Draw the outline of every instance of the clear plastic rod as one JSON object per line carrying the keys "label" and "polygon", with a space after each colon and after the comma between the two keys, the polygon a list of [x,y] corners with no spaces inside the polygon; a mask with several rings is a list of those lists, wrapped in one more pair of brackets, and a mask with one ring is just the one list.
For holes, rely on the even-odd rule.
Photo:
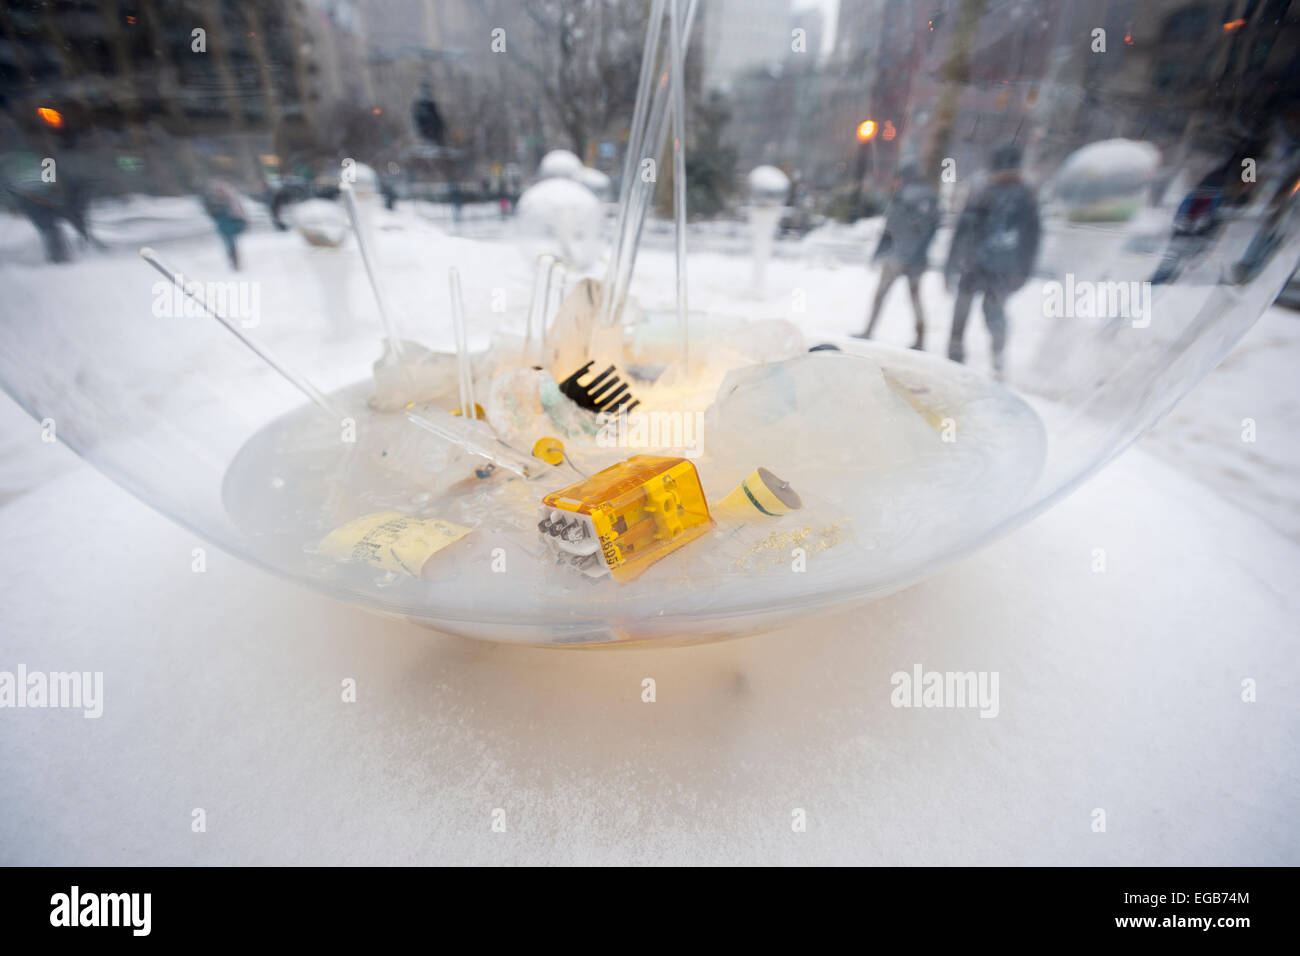
{"label": "clear plastic rod", "polygon": [[448,269],[451,311],[457,356],[458,385],[461,413],[467,419],[477,419],[477,409],[474,390],[472,360],[468,347],[466,323],[461,284],[458,271],[454,266]]}
{"label": "clear plastic rod", "polygon": [[150,247],[142,247],[139,251],[140,256],[170,281],[207,314],[223,326],[267,364],[303,394],[314,404],[337,421],[342,420],[345,416],[341,409],[335,405],[315,386],[304,376],[285,363],[267,346],[250,337],[244,330],[206,302],[197,288],[197,283],[187,288],[183,275],[173,269]]}
{"label": "clear plastic rod", "polygon": [[425,409],[421,411],[407,410],[406,417],[412,423],[475,455],[483,458],[525,479],[535,478],[549,470],[540,460],[523,455],[496,438],[486,423],[452,415],[437,409]]}
{"label": "clear plastic rod", "polygon": [[652,0],[632,123],[629,136],[620,191],[615,233],[615,244],[606,273],[602,303],[601,322],[607,325],[611,320],[613,297],[607,293],[612,289],[617,266],[623,253],[630,201],[635,182],[640,180],[639,172],[645,138],[647,116],[654,79],[659,73],[658,64],[660,37],[665,9],[665,0]]}
{"label": "clear plastic rod", "polygon": [[[602,311],[602,318],[608,325],[619,322],[626,303],[642,230],[653,194],[654,183],[646,183],[639,174],[634,177],[628,204],[627,215],[615,259],[613,291],[606,290],[605,298],[611,303],[607,313]],[[647,131],[646,148],[647,156],[657,160],[666,145],[671,116],[670,103],[671,97],[670,66],[662,71],[655,69],[660,81],[656,84]],[[683,58],[689,47],[689,40],[698,6],[698,0],[689,0],[682,27],[680,42]]]}
{"label": "clear plastic rod", "polygon": [[377,277],[368,234],[362,221],[352,185],[346,182],[340,184],[340,194],[353,229],[369,283],[379,311],[391,357],[395,360],[401,360],[403,351],[394,321],[388,307]]}
{"label": "clear plastic rod", "polygon": [[548,252],[538,257],[525,334],[525,353],[530,354],[535,335],[540,330],[539,339],[544,339],[552,274],[555,268],[556,258]]}
{"label": "clear plastic rod", "polygon": [[544,341],[552,319],[558,312],[565,298],[568,272],[566,267],[563,263],[556,261],[552,266],[547,289],[548,297],[543,311],[542,334],[541,338]]}
{"label": "clear plastic rod", "polygon": [[686,242],[687,198],[685,164],[685,81],[682,43],[681,0],[670,0],[670,41],[673,130],[673,169],[676,254],[676,301],[679,343],[679,361],[686,367],[689,357],[689,335],[687,305],[687,277]]}

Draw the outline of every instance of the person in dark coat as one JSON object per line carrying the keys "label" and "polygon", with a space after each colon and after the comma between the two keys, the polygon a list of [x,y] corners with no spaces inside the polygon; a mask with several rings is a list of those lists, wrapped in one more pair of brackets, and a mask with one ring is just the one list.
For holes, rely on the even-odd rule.
{"label": "person in dark coat", "polygon": [[887,209],[885,227],[872,261],[881,262],[881,272],[867,326],[857,337],[869,339],[878,320],[886,295],[898,278],[906,277],[915,317],[916,338],[912,348],[923,349],[925,325],[919,285],[921,276],[927,266],[928,249],[939,224],[939,202],[936,190],[922,178],[919,166],[908,164],[899,169],[899,183]]}
{"label": "person in dark coat", "polygon": [[967,204],[955,229],[945,270],[949,288],[956,282],[957,290],[948,354],[953,361],[964,361],[964,331],[975,294],[983,294],[982,310],[992,341],[994,370],[1001,376],[1007,332],[1005,300],[1029,279],[1039,247],[1041,230],[1036,197],[1020,176],[1020,150],[1007,144],[993,153],[989,181]]}
{"label": "person in dark coat", "polygon": [[220,179],[213,179],[203,195],[203,203],[206,211],[213,220],[218,232],[222,238],[231,267],[236,270],[240,269],[237,245],[238,236],[246,230],[248,221],[238,190],[230,183]]}
{"label": "person in dark coat", "polygon": [[8,189],[18,210],[30,221],[40,235],[47,261],[53,263],[61,263],[69,261],[71,257],[67,242],[59,226],[61,215],[58,207],[50,197],[42,195],[34,190],[26,190],[10,185]]}
{"label": "person in dark coat", "polygon": [[5,185],[13,204],[32,224],[41,236],[47,261],[57,263],[71,261],[71,252],[59,222],[66,221],[79,234],[84,245],[102,250],[107,247],[92,234],[89,219],[89,209],[93,191],[88,182],[71,176],[61,169],[59,179],[52,182],[29,178]]}

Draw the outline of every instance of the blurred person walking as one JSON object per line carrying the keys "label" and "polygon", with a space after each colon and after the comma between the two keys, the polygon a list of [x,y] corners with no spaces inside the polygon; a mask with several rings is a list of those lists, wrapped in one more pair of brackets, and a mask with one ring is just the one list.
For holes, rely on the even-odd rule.
{"label": "blurred person walking", "polygon": [[885,227],[872,261],[881,263],[881,273],[866,329],[855,337],[870,338],[877,322],[886,295],[898,278],[906,277],[915,317],[916,338],[912,348],[920,349],[924,347],[925,324],[919,284],[921,276],[927,267],[928,250],[939,223],[939,202],[936,190],[924,180],[917,164],[906,164],[898,170],[898,183],[886,213]]}
{"label": "blurred person walking", "polygon": [[956,362],[964,361],[964,331],[975,294],[982,294],[982,312],[992,340],[994,372],[1001,379],[1007,332],[1005,300],[1029,279],[1039,247],[1041,227],[1035,194],[1024,182],[1020,173],[1021,154],[1017,146],[1010,144],[998,148],[992,156],[989,181],[968,203],[958,220],[944,273],[950,290],[956,281],[956,297],[947,357]]}
{"label": "blurred person walking", "polygon": [[231,267],[235,270],[239,269],[237,242],[238,237],[247,227],[248,218],[238,191],[233,185],[223,179],[212,179],[203,195],[203,203],[205,210],[213,220],[217,230],[222,238]]}
{"label": "blurred person walking", "polygon": [[[81,238],[83,247],[106,248],[92,233],[89,220],[89,209],[93,191],[88,181],[70,174],[63,167],[57,180],[46,181],[40,176],[38,161],[33,155],[30,162],[4,187],[14,208],[28,219],[41,237],[46,260],[52,264],[71,261],[71,252],[61,226],[62,221],[68,223]],[[28,157],[20,155],[20,162]]]}

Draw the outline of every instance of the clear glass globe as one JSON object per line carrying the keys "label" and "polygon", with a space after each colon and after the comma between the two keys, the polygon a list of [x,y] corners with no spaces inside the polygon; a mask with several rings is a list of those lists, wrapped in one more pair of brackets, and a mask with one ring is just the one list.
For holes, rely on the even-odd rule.
{"label": "clear glass globe", "polygon": [[[353,603],[482,639],[560,644],[699,641],[741,634],[896,590],[998,537],[1061,498],[1145,431],[1218,362],[1286,285],[1300,258],[1295,199],[1300,183],[1300,14],[1255,2],[1219,7],[1178,2],[655,0],[645,3],[304,2],[284,5],[106,5],[72,19],[20,5],[9,11],[0,154],[6,183],[0,244],[0,383],[48,432],[154,508],[246,560]],[[696,475],[711,512],[693,535],[668,518],[645,529],[663,554],[623,581],[605,548],[563,552],[550,499],[639,453],[687,461],[676,502]],[[607,365],[640,403],[638,422],[603,417],[574,398]],[[376,514],[410,518],[416,539],[378,535]]]}

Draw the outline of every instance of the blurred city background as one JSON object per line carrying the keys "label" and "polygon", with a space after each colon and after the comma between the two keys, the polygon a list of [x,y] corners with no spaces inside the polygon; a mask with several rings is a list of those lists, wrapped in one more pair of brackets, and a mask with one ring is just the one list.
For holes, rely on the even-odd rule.
{"label": "blurred city background", "polygon": [[[72,206],[102,196],[187,193],[217,172],[257,197],[284,191],[286,201],[335,186],[344,157],[371,165],[395,196],[471,203],[517,198],[549,149],[565,148],[618,185],[633,106],[649,3],[580,0],[300,0],[270,4],[217,0],[20,2],[0,14],[0,121],[9,183],[38,178],[40,157],[66,154],[60,168]],[[1112,0],[1102,5],[1042,0],[703,0],[688,55],[688,176],[692,217],[737,216],[745,199],[745,176],[760,163],[778,166],[793,180],[787,229],[805,232],[824,217],[847,221],[883,209],[894,169],[907,157],[932,170],[947,156],[962,171],[981,169],[994,146],[1013,140],[1022,144],[1026,171],[1054,170],[1069,153],[1087,143],[1121,136],[1159,147],[1164,167],[1260,131],[1243,128],[1243,98],[1274,97],[1276,110],[1289,110],[1296,94],[1300,23],[1279,0]],[[1097,27],[1106,30],[1106,56],[1097,56],[1087,39]],[[202,27],[206,55],[195,55],[193,30]]]}

